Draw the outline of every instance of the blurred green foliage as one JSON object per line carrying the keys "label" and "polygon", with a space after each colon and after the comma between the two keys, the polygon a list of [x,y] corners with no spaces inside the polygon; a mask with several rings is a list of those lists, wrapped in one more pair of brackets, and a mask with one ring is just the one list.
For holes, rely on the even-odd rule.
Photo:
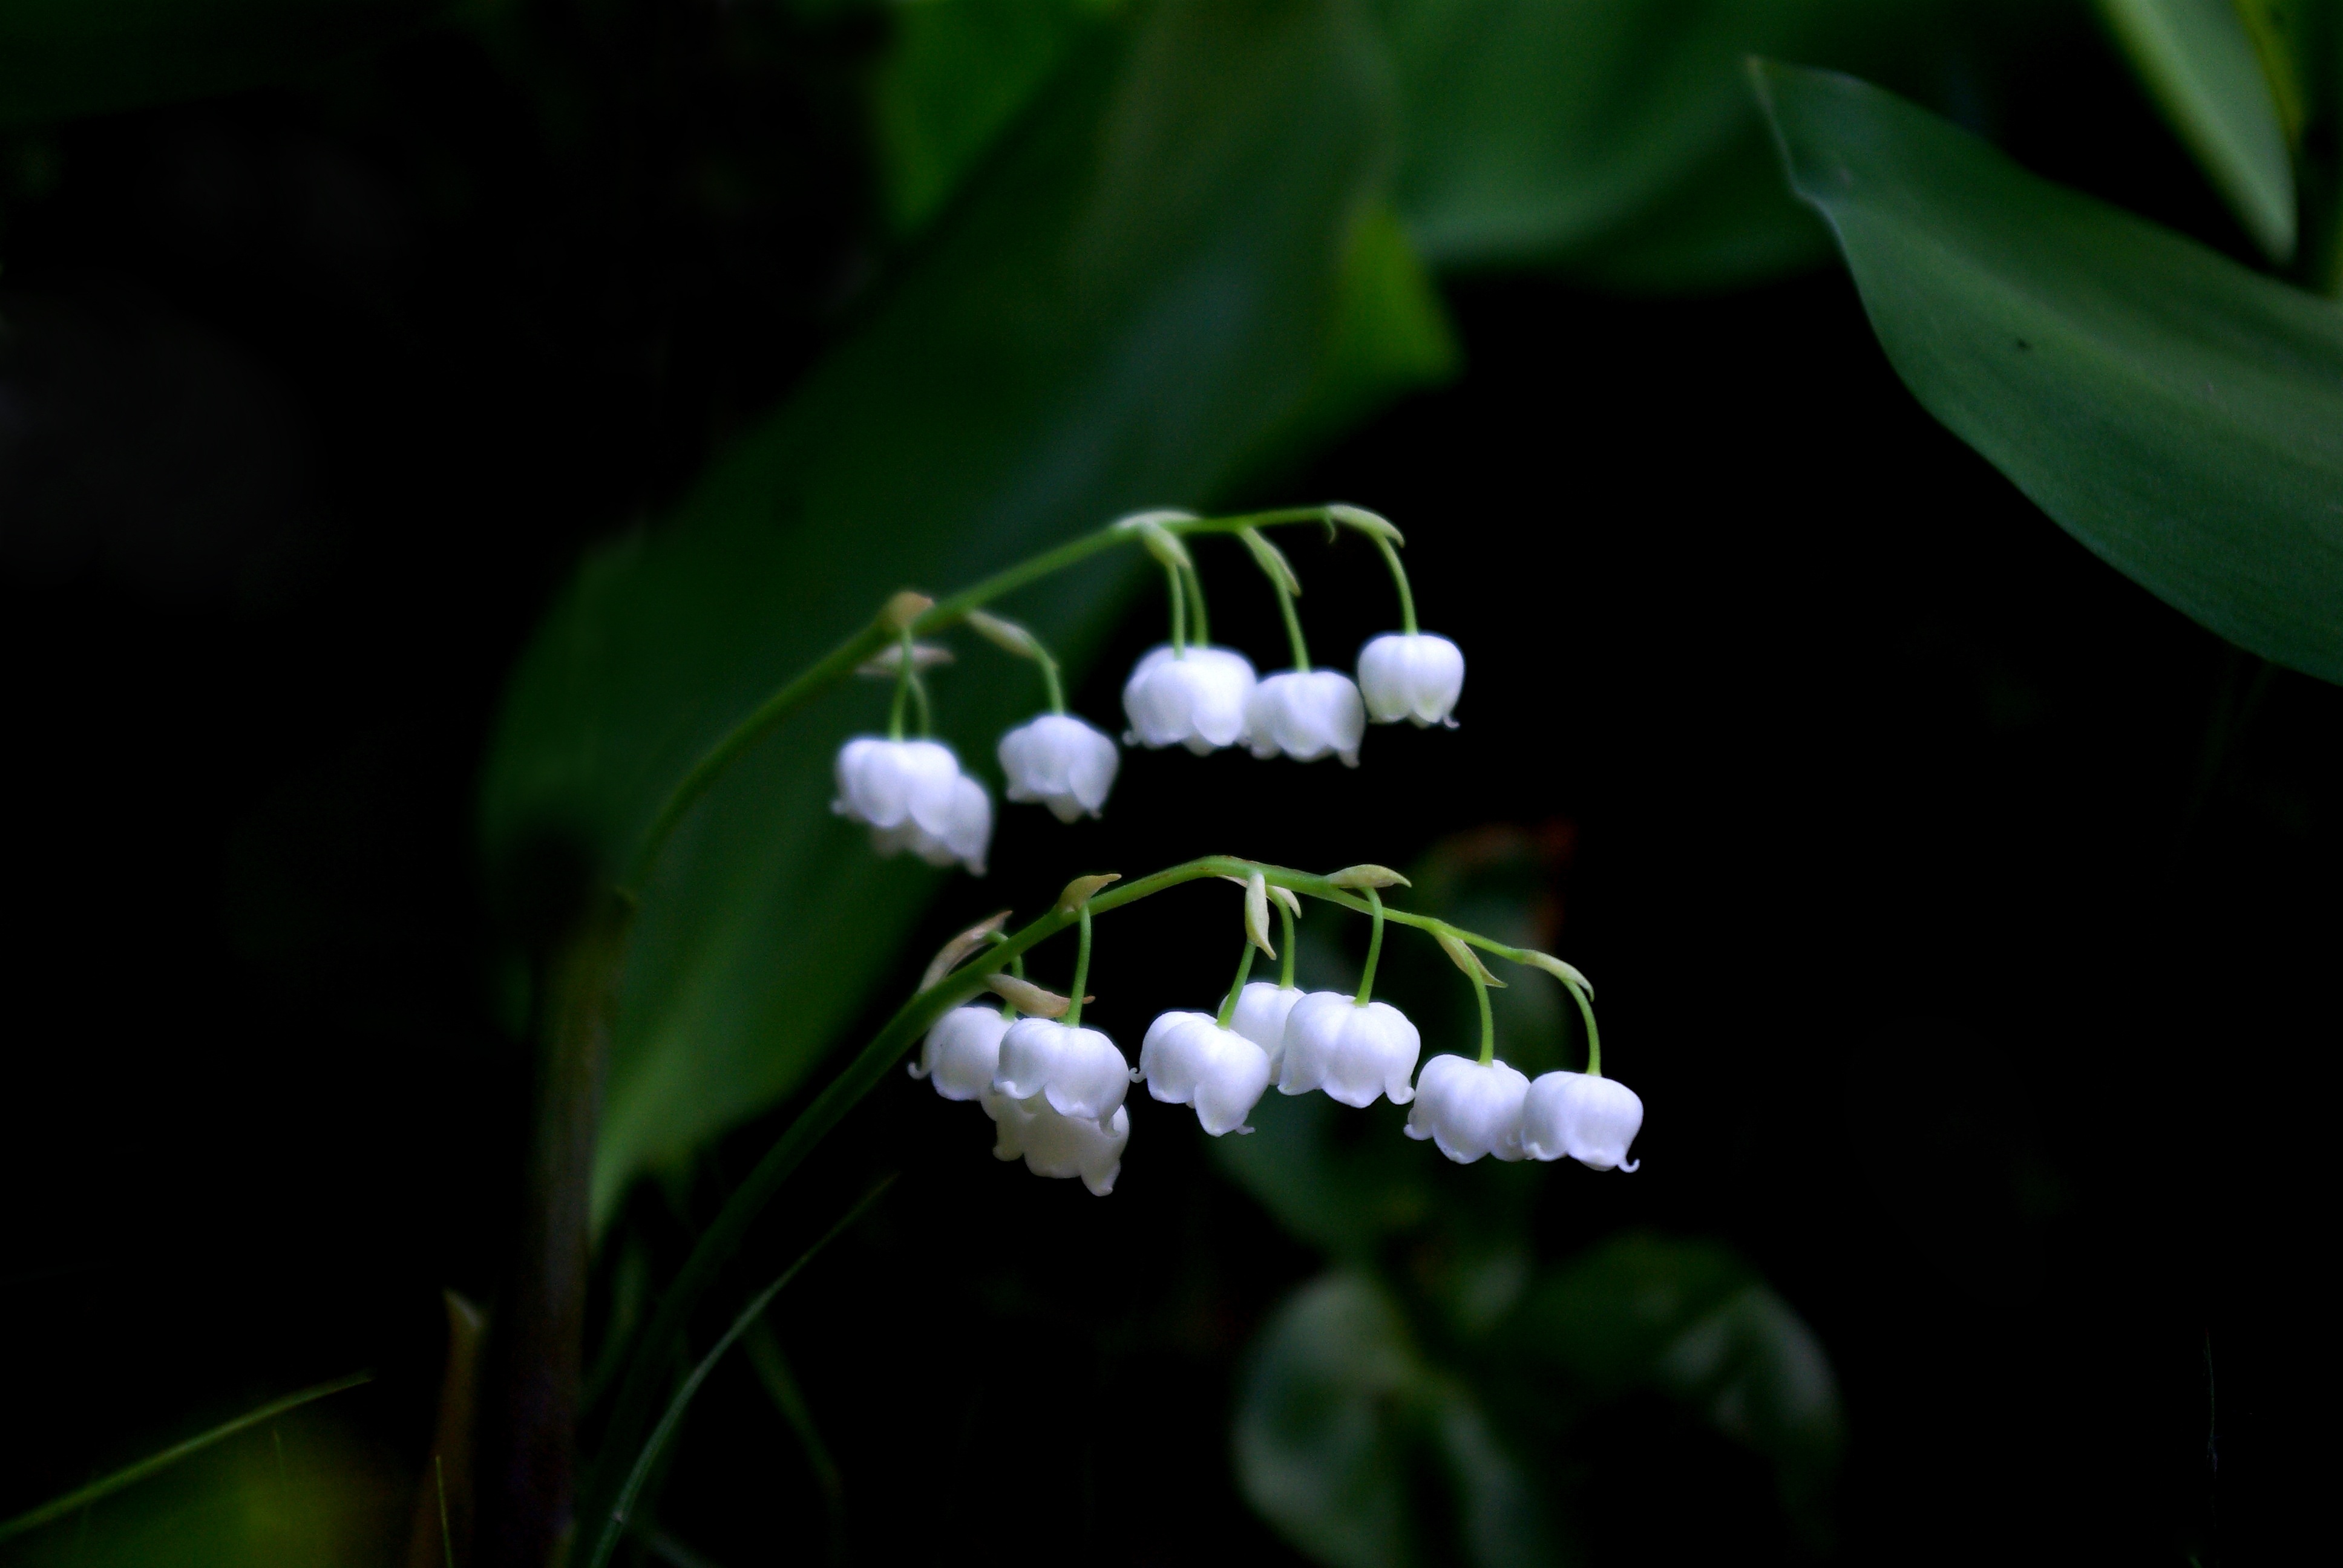
{"label": "blurred green foliage", "polygon": [[[1329,1254],[1333,1267],[1281,1303],[1249,1351],[1232,1437],[1240,1482],[1250,1502],[1299,1548],[1335,1568],[1383,1568],[1453,1560],[1488,1568],[1574,1561],[1574,1448],[1624,1399],[1660,1398],[1765,1460],[1794,1528],[1814,1545],[1828,1540],[1827,1500],[1843,1433],[1835,1382],[1819,1341],[1745,1262],[1719,1244],[1630,1232],[1559,1263],[1537,1259],[1536,1206],[1596,1175],[1574,1166],[1452,1164],[1399,1133],[1406,1112],[1383,1102],[1354,1112],[1319,1096],[1270,1094],[1253,1111],[1254,1134],[1215,1141],[1216,1161],[1296,1238]],[[1412,871],[1410,906],[1523,942],[1550,940],[1552,870],[1564,837],[1497,829],[1446,840]],[[1473,1039],[1468,987],[1429,944],[1403,930],[1386,952],[1388,991],[1424,1030],[1426,1057]],[[1562,1011],[1516,1003],[1499,1029],[1499,1057],[1534,1073],[1584,1049],[1564,1040]],[[1313,923],[1305,982],[1337,985],[1347,965],[1330,918]],[[1551,994],[1544,977],[1523,973],[1499,998]]]}
{"label": "blurred green foliage", "polygon": [[2278,102],[2237,7],[2227,0],[2100,0],[2100,9],[2166,115],[2258,245],[2276,263],[2290,260],[2297,244],[2297,196]]}
{"label": "blurred green foliage", "polygon": [[2023,171],[1981,141],[1891,95],[1849,78],[1772,65],[1760,74],[1795,186],[1831,221],[1888,357],[1930,412],[1978,449],[2079,540],[2160,598],[2253,653],[2331,680],[2343,679],[2343,536],[2333,501],[2343,477],[2343,324],[2329,303],[2220,256],[2199,244]]}
{"label": "blurred green foliage", "polygon": [[439,6],[432,0],[6,0],[0,4],[0,126],[51,119],[208,94],[278,79],[318,65],[409,30]]}
{"label": "blurred green foliage", "polygon": [[[1335,362],[1340,302],[1388,311],[1390,252],[1365,216],[1388,131],[1369,35],[1345,5],[1296,4],[1153,7],[1097,40],[1061,76],[865,325],[658,530],[623,539],[591,558],[521,662],[488,769],[482,819],[490,851],[509,881],[534,875],[545,852],[581,852],[598,875],[613,875],[676,778],[761,696],[865,620],[904,583],[941,589],[1144,503],[1204,500],[1265,461],[1312,403],[1421,372],[1373,334]],[[830,765],[838,735],[880,721],[884,691],[827,699],[746,759],[691,816],[650,879],[627,962],[596,1184],[598,1213],[647,1165],[674,1161],[799,1084],[856,1010],[937,879],[916,863],[874,861],[859,831],[829,817]],[[1116,560],[1005,606],[1076,662],[1114,618],[1137,561]],[[949,732],[971,765],[990,769],[990,739],[1041,701],[1026,670],[950,688]],[[1344,290],[1345,263],[1364,233],[1364,283]]]}
{"label": "blurred green foliage", "polygon": [[10,1545],[10,1562],[33,1568],[387,1568],[401,1560],[411,1503],[412,1479],[330,1417],[304,1412],[255,1429]]}

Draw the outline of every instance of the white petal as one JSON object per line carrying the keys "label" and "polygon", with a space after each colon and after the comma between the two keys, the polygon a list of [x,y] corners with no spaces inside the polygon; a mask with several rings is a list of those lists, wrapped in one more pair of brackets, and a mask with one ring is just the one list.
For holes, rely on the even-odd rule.
{"label": "white petal", "polygon": [[1242,990],[1231,1023],[1236,1031],[1262,1046],[1271,1058],[1273,1070],[1281,1050],[1286,1021],[1293,1007],[1303,994],[1298,988],[1279,986],[1264,981],[1251,981]]}
{"label": "white petal", "polygon": [[1450,1160],[1467,1164],[1493,1153],[1506,1161],[1523,1158],[1523,1107],[1529,1082],[1518,1070],[1501,1061],[1485,1064],[1455,1055],[1441,1055],[1424,1064],[1406,1130],[1412,1138],[1431,1138]]}
{"label": "white petal", "polygon": [[929,1030],[914,1076],[931,1077],[938,1094],[953,1101],[980,1100],[989,1090],[997,1071],[1002,1039],[1011,1025],[995,1006],[968,1005],[947,1011]]}

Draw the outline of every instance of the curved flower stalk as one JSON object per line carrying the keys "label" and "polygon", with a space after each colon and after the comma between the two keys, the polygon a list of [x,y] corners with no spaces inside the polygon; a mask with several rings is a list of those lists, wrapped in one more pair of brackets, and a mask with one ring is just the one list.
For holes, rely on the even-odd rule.
{"label": "curved flower stalk", "polygon": [[[1563,960],[1382,904],[1378,890],[1399,879],[1373,867],[1322,876],[1255,861],[1209,856],[1109,888],[1105,878],[1078,879],[1050,910],[990,943],[974,939],[991,930],[992,921],[948,946],[938,971],[784,1130],[706,1229],[635,1345],[607,1432],[608,1452],[626,1456],[649,1429],[667,1383],[674,1346],[757,1221],[815,1147],[909,1050],[954,1009],[962,1009],[1040,943],[1071,927],[1194,880],[1222,877],[1262,885],[1426,932],[1448,943],[1548,971],[1569,989],[1591,1027],[1593,1015],[1584,977]],[[1120,1106],[1105,1120],[1064,1116],[1041,1098],[1040,1105],[990,1095],[983,1099],[1008,1159],[1023,1159],[1037,1173],[1081,1175],[1094,1191],[1111,1190],[1130,1133],[1129,1109]],[[586,1489],[578,1518],[599,1522],[579,1558],[588,1568],[607,1562],[628,1520],[618,1500],[624,1463],[598,1470]],[[1079,986],[1067,1002],[1068,1027],[1078,1027]],[[1599,1042],[1590,1036],[1589,1075],[1599,1073]]]}

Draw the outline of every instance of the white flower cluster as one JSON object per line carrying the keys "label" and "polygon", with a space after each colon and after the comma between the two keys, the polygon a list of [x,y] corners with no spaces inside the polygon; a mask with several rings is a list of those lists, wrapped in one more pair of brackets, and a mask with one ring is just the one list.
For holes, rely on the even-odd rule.
{"label": "white flower cluster", "polygon": [[1393,633],[1375,638],[1361,651],[1358,680],[1332,669],[1289,670],[1258,678],[1251,662],[1235,650],[1213,646],[1159,646],[1143,656],[1126,682],[1122,698],[1130,724],[1124,741],[1158,749],[1182,744],[1199,755],[1242,742],[1258,759],[1283,756],[1306,763],[1331,755],[1355,768],[1367,722],[1412,721],[1421,728],[1438,722],[1453,728],[1453,711],[1462,691],[1465,666],[1460,648],[1446,638],[1423,633]]}
{"label": "white flower cluster", "polygon": [[930,1028],[911,1076],[930,1079],[940,1094],[952,1101],[978,1101],[996,1126],[996,1157],[1005,1161],[1022,1158],[1034,1174],[1055,1178],[1080,1177],[1093,1194],[1111,1192],[1131,1130],[1124,1097],[1132,1077],[1121,1050],[1103,1032],[1033,1017],[1014,1020],[995,1005],[969,1004],[948,1011]]}
{"label": "white flower cluster", "polygon": [[1425,1064],[1405,1131],[1412,1139],[1430,1140],[1452,1160],[1465,1164],[1492,1154],[1501,1161],[1574,1159],[1594,1170],[1636,1170],[1641,1162],[1627,1161],[1627,1150],[1643,1122],[1643,1103],[1634,1091],[1612,1080],[1584,1073],[1553,1070],[1533,1081],[1503,1061],[1483,1062],[1445,1053]]}
{"label": "white flower cluster", "polygon": [[1213,1136],[1252,1131],[1245,1119],[1272,1084],[1289,1096],[1320,1090],[1344,1105],[1363,1109],[1380,1096],[1412,1107],[1405,1132],[1433,1141],[1453,1161],[1468,1163],[1492,1154],[1503,1161],[1574,1159],[1594,1170],[1636,1170],[1626,1151],[1642,1125],[1643,1105],[1632,1090],[1598,1075],[1554,1070],[1532,1082],[1510,1065],[1443,1054],[1414,1072],[1422,1043],[1414,1024],[1387,1003],[1258,981],[1243,985],[1226,1026],[1210,1012],[1174,1010],[1157,1017],[1142,1041],[1138,1067],[1128,1070],[1121,1051],[1103,1032],[1035,1017],[1011,1020],[1004,1009],[973,1003],[948,1012],[930,1029],[911,1076],[929,1079],[946,1099],[980,1101],[997,1127],[996,1157],[1023,1160],[1038,1176],[1080,1177],[1095,1195],[1111,1191],[1130,1137],[1127,1085],[1143,1081],[1157,1101],[1193,1106],[1203,1131]]}
{"label": "white flower cluster", "polygon": [[[1196,640],[1161,646],[1142,656],[1124,685],[1125,743],[1161,749],[1181,744],[1200,755],[1242,744],[1258,757],[1311,761],[1331,755],[1355,768],[1367,722],[1453,726],[1465,671],[1462,651],[1449,638],[1418,632],[1388,524],[1350,508],[1329,509],[1371,524],[1401,586],[1408,630],[1375,637],[1360,652],[1357,676],[1307,668],[1298,621],[1290,620],[1297,668],[1260,678],[1243,654],[1203,642],[1200,608]],[[900,739],[902,697],[916,689],[924,716],[926,699],[916,672],[929,662],[950,661],[946,649],[911,643],[907,628],[902,647],[865,667],[865,673],[894,676],[900,684],[891,738],[856,737],[837,757],[835,813],[870,828],[873,848],[883,857],[909,850],[939,868],[958,863],[982,875],[993,822],[990,796],[947,746],[934,740]],[[996,750],[1010,801],[1042,804],[1063,823],[1100,814],[1119,771],[1120,753],[1111,737],[1062,709],[1055,664],[1029,630],[980,611],[967,611],[967,621],[1000,646],[1041,665],[1055,710],[1037,717],[1002,735]],[[1121,525],[1150,528],[1202,590],[1183,548],[1161,531],[1166,524],[1197,519],[1169,512],[1137,515]],[[1264,556],[1283,595],[1299,591],[1282,557],[1246,529],[1240,529]],[[909,594],[908,628],[932,601]],[[1182,618],[1175,590],[1174,628]]]}

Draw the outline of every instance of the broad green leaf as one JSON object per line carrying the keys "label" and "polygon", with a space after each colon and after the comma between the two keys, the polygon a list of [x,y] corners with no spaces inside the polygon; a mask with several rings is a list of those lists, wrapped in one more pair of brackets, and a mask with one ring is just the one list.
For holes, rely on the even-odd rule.
{"label": "broad green leaf", "polygon": [[1595,1402],[1643,1389],[1662,1392],[1684,1402],[1720,1431],[1771,1461],[1791,1513],[1809,1523],[1843,1445],[1843,1419],[1835,1377],[1820,1342],[1793,1310],[1731,1251],[1715,1243],[1644,1234],[1622,1236],[1543,1276],[1508,1327],[1506,1355],[1523,1367],[1543,1364],[1562,1373],[1572,1390]]}
{"label": "broad green leaf", "polygon": [[[674,780],[756,701],[852,630],[898,588],[950,588],[1135,507],[1207,503],[1311,398],[1332,337],[1336,284],[1387,135],[1371,37],[1340,0],[1144,7],[1071,61],[859,334],[815,370],[794,398],[713,469],[666,525],[597,550],[550,611],[516,672],[484,782],[483,836],[508,892],[530,866],[569,857],[613,875]],[[885,692],[872,686],[819,701],[749,755],[692,812],[649,879],[624,975],[595,1182],[599,1217],[639,1170],[672,1161],[796,1088],[851,1017],[939,877],[914,863],[875,860],[862,835],[829,814],[830,759],[846,735],[883,723]],[[968,639],[963,664],[935,676],[940,732],[982,774],[1001,729],[1040,706],[1031,669]],[[1019,595],[1004,608],[1075,662],[1102,636],[1141,561],[1116,558]]]}
{"label": "broad green leaf", "polygon": [[[1894,40],[1926,0],[1393,0],[1385,8],[1402,110],[1399,208],[1424,256],[1440,267],[1570,260],[1641,227],[1645,246],[1667,246],[1658,263],[1662,276],[1711,287],[1813,257],[1782,236],[1801,235],[1803,221],[1770,181],[1749,176],[1764,129],[1745,99],[1741,64],[1753,51],[1852,63],[1880,40]],[[1637,278],[1620,256],[1605,270],[1644,286],[1666,286]]]}
{"label": "broad green leaf", "polygon": [[1238,1396],[1233,1446],[1239,1485],[1248,1502],[1300,1549],[1334,1568],[1396,1568],[1413,1560],[1407,1469],[1417,1406],[1433,1392],[1431,1381],[1412,1346],[1403,1314],[1387,1292],[1363,1274],[1327,1274],[1288,1299],[1266,1325],[1248,1358]]}
{"label": "broad green leaf", "polygon": [[2278,102],[2233,0],[2098,0],[2100,11],[2165,116],[2258,246],[2276,262],[2288,261],[2295,250],[2297,217],[2294,180]]}
{"label": "broad green leaf", "polygon": [[1893,95],[1848,77],[1770,64],[1756,71],[1794,187],[1831,223],[1889,360],[1927,409],[1985,456],[2075,537],[2157,596],[2253,653],[2330,680],[2343,680],[2343,325],[2334,306],[2243,267],[2179,236],[2023,171],[1984,143]]}
{"label": "broad green leaf", "polygon": [[303,70],[389,37],[438,8],[434,0],[0,0],[0,124],[18,124],[122,108],[252,85]]}
{"label": "broad green leaf", "polygon": [[893,35],[871,78],[870,105],[881,196],[899,231],[915,230],[933,216],[1073,50],[1085,31],[1115,11],[1121,0],[904,0],[887,8]]}

